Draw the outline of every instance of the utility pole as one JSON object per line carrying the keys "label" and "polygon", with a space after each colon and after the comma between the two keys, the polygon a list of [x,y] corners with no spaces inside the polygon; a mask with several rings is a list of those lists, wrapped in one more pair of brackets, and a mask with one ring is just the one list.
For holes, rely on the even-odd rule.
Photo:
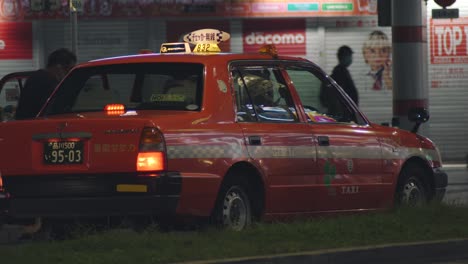
{"label": "utility pole", "polygon": [[422,107],[428,109],[428,99],[429,89],[428,84],[427,35],[426,2],[423,0],[391,0],[392,20],[392,33],[393,51],[392,55],[393,65],[393,112],[394,120],[399,122],[399,127],[410,131],[414,125],[408,120],[407,116],[410,109],[414,107]]}
{"label": "utility pole", "polygon": [[81,1],[76,1],[70,0],[69,2],[70,14],[70,18],[71,38],[71,49],[76,55],[78,58],[78,47],[77,49],[78,43],[78,30],[77,25],[78,21],[77,17],[78,15],[78,11],[76,7],[76,3],[77,4],[81,6]]}

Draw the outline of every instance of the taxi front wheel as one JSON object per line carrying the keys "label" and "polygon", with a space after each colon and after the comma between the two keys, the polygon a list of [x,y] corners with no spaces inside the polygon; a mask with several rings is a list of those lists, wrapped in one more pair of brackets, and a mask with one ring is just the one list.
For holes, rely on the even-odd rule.
{"label": "taxi front wheel", "polygon": [[223,186],[220,196],[218,200],[214,215],[214,219],[217,225],[223,228],[239,231],[244,229],[251,224],[252,214],[250,200],[246,191],[246,188],[241,184],[228,184]]}
{"label": "taxi front wheel", "polygon": [[402,171],[396,193],[397,197],[396,201],[398,205],[403,206],[419,206],[423,205],[427,203],[427,189],[425,184],[421,180],[424,176],[424,171],[421,167],[414,165],[409,165]]}

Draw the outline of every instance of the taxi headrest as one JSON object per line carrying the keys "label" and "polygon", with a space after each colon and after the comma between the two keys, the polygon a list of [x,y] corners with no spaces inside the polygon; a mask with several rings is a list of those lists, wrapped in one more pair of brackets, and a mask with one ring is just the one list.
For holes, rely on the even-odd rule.
{"label": "taxi headrest", "polygon": [[258,95],[265,94],[272,91],[275,88],[281,89],[286,87],[284,85],[277,82],[262,78],[262,77],[256,75],[250,74],[247,75],[244,75],[243,78],[239,78],[238,81],[239,85],[243,86],[243,82],[245,82],[245,84],[249,90],[249,93],[254,97]]}

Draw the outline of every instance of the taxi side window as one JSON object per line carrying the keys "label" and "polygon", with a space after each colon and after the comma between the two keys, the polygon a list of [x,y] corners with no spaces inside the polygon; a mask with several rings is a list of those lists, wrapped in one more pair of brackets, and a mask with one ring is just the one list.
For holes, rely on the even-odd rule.
{"label": "taxi side window", "polygon": [[271,67],[240,67],[232,71],[233,83],[236,96],[237,112],[237,120],[241,122],[297,122],[298,120],[295,108],[291,98],[290,92],[282,79],[279,70]]}
{"label": "taxi side window", "polygon": [[346,101],[337,89],[323,76],[320,78],[320,74],[310,71],[312,70],[296,67],[297,68],[289,67],[287,72],[293,83],[300,98],[305,112],[307,116],[308,122],[315,123],[357,123],[356,116],[354,110],[350,108]]}

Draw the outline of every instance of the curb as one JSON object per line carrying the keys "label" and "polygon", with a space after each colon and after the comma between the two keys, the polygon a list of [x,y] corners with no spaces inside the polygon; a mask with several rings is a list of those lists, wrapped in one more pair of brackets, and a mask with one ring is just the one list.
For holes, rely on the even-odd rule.
{"label": "curb", "polygon": [[17,243],[24,232],[23,231],[24,227],[23,226],[15,225],[8,225],[4,224],[6,225],[0,225],[0,245],[5,244]]}
{"label": "curb", "polygon": [[312,263],[317,264],[336,264],[334,263],[347,264],[378,263],[380,264],[399,263],[425,264],[438,262],[466,260],[468,264],[468,238],[466,239],[458,239],[426,242],[406,243],[391,244],[372,247],[360,247],[339,249],[302,252],[297,253],[262,256],[203,261],[179,262],[176,264],[213,264],[215,263],[230,264],[308,264]]}

